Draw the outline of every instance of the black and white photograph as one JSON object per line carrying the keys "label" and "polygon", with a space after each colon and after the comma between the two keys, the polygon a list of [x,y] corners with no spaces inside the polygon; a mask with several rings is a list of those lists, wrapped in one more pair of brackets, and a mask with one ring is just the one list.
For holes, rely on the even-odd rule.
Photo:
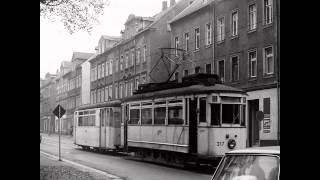
{"label": "black and white photograph", "polygon": [[201,180],[280,180],[280,0],[40,0],[40,180]]}

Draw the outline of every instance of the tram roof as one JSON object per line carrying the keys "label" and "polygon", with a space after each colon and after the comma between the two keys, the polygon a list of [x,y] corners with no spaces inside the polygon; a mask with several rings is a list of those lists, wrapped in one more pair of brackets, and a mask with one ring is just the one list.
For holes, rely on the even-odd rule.
{"label": "tram roof", "polygon": [[90,109],[104,107],[121,107],[121,101],[119,100],[112,100],[114,101],[110,101],[96,104],[90,105],[92,104],[88,105],[83,105],[77,108],[76,110],[81,110]]}
{"label": "tram roof", "polygon": [[201,84],[195,84],[197,85],[193,85],[185,87],[175,88],[162,90],[137,94],[134,95],[123,99],[124,102],[129,101],[139,100],[146,99],[160,98],[174,96],[179,96],[197,94],[218,93],[235,93],[246,94],[243,90],[229,86],[221,84],[216,84],[208,86]]}

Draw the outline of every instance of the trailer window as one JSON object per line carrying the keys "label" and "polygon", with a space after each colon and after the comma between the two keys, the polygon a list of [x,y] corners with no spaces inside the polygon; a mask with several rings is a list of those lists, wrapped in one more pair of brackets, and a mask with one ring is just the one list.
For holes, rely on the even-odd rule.
{"label": "trailer window", "polygon": [[211,125],[220,125],[220,113],[221,111],[220,104],[211,104]]}
{"label": "trailer window", "polygon": [[130,109],[130,117],[129,124],[138,124],[140,117],[140,109]]}
{"label": "trailer window", "polygon": [[203,97],[199,99],[200,103],[200,120],[198,121],[202,122],[206,122],[206,99],[207,98]]}
{"label": "trailer window", "polygon": [[154,110],[154,124],[165,124],[166,108],[167,107],[155,107]]}
{"label": "trailer window", "polygon": [[152,124],[152,109],[150,108],[143,108],[141,111],[141,124]]}
{"label": "trailer window", "polygon": [[222,107],[222,124],[240,124],[240,105],[238,104],[223,104]]}
{"label": "trailer window", "polygon": [[169,106],[168,109],[168,124],[183,124],[182,113],[183,111],[182,106]]}

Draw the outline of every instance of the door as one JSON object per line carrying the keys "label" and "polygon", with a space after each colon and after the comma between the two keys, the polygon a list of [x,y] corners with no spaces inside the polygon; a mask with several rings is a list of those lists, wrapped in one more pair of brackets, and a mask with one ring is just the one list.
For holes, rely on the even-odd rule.
{"label": "door", "polygon": [[259,110],[259,99],[254,99],[256,100],[248,100],[249,116],[249,129],[248,127],[249,133],[249,147],[255,146],[259,146],[259,129],[260,123],[257,119],[256,115]]}
{"label": "door", "polygon": [[100,147],[104,148],[105,147],[106,147],[105,141],[106,141],[105,124],[105,118],[106,114],[105,109],[100,109]]}
{"label": "door", "polygon": [[198,146],[197,139],[198,135],[197,134],[197,123],[198,125],[197,118],[197,98],[191,99],[190,97],[189,100],[189,135],[189,153],[197,153],[197,144]]}

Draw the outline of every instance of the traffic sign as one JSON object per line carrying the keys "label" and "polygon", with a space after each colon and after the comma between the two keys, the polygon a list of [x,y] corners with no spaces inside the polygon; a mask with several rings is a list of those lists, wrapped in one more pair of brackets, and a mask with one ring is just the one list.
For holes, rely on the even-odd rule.
{"label": "traffic sign", "polygon": [[66,110],[61,106],[60,105],[59,103],[56,108],[55,108],[53,112],[55,116],[56,115],[59,119],[60,118],[65,114]]}

